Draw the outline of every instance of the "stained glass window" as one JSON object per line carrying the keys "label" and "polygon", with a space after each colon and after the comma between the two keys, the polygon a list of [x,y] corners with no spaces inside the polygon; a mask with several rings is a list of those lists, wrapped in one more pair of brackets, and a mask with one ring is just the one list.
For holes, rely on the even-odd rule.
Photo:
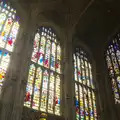
{"label": "stained glass window", "polygon": [[105,55],[107,63],[109,73],[109,77],[111,81],[112,85],[112,90],[114,95],[114,99],[116,104],[119,103],[120,103],[120,35],[118,34],[115,36],[114,37],[111,42],[110,42]]}
{"label": "stained glass window", "polygon": [[61,71],[61,49],[59,41],[57,39],[56,35],[52,29],[47,27],[39,27],[41,28],[37,30],[34,41],[33,50],[31,60],[31,64],[29,70],[28,82],[27,83],[25,100],[24,105],[31,108],[45,112],[52,113],[50,114],[60,115],[60,85],[61,79],[60,81]]}
{"label": "stained glass window", "polygon": [[76,48],[74,54],[73,53],[74,65],[74,74],[75,90],[75,98],[76,114],[76,120],[97,120],[97,110],[96,105],[95,88],[93,82],[92,67],[91,63],[88,58],[86,53],[85,52],[85,51],[80,48]]}
{"label": "stained glass window", "polygon": [[19,27],[19,25],[16,15],[15,17],[16,11],[9,6],[10,5],[5,4],[2,2],[0,2],[0,90],[1,92],[1,88],[3,84],[4,79],[8,65],[10,60],[10,55],[12,51],[13,53],[13,50],[14,46],[18,31]]}

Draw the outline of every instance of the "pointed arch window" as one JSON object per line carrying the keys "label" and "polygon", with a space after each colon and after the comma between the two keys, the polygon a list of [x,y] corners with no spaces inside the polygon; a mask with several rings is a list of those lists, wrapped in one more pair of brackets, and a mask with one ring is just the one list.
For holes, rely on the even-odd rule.
{"label": "pointed arch window", "polygon": [[60,101],[61,97],[60,96],[61,70],[61,49],[60,44],[57,38],[55,33],[51,28],[47,27],[40,27],[37,32],[35,36],[34,42],[34,46],[31,59],[31,64],[29,69],[28,84],[27,82],[26,95],[24,105],[27,107],[45,112],[51,113],[56,115],[60,115]]}
{"label": "pointed arch window", "polygon": [[14,45],[17,35],[19,29],[19,25],[16,15],[16,11],[8,5],[3,3],[4,2],[0,2],[0,90],[1,92],[1,88],[3,84],[3,83],[7,68],[8,68],[8,65],[10,60],[10,56],[13,51]]}
{"label": "pointed arch window", "polygon": [[112,90],[114,95],[114,99],[116,104],[119,103],[120,103],[120,34],[116,34],[110,42],[106,52],[105,55],[106,60],[109,74],[109,79],[111,80],[112,86]]}
{"label": "pointed arch window", "polygon": [[74,54],[73,53],[74,65],[74,74],[75,90],[75,98],[76,114],[76,120],[97,120],[97,114],[96,101],[95,88],[93,83],[92,66],[85,51],[80,48],[76,48]]}

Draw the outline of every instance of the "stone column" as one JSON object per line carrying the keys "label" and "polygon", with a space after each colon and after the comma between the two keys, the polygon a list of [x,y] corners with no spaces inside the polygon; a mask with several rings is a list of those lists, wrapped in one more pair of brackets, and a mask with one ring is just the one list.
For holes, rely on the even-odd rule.
{"label": "stone column", "polygon": [[30,18],[30,16],[26,16],[27,19],[24,18],[24,21],[20,24],[20,28],[16,42],[16,43],[13,54],[11,55],[11,59],[8,70],[6,76],[3,86],[2,91],[0,98],[0,120],[21,120],[21,116],[23,105],[25,90],[26,85],[27,81],[27,77],[30,60],[32,51],[33,40],[34,38],[35,26]]}
{"label": "stone column", "polygon": [[74,120],[74,109],[75,111],[74,106],[74,89],[73,74],[73,62],[72,51],[73,53],[72,48],[72,36],[73,32],[72,32],[71,28],[67,28],[66,30],[65,28],[64,35],[65,36],[64,43],[64,88],[65,94],[64,92],[65,98],[65,105],[64,112],[65,120]]}

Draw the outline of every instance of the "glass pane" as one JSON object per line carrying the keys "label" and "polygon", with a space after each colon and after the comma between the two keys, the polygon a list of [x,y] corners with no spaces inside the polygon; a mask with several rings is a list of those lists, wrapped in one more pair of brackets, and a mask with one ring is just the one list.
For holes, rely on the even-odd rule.
{"label": "glass pane", "polygon": [[48,111],[49,113],[53,113],[54,103],[54,91],[55,81],[53,72],[51,72],[50,76],[49,89],[49,93],[48,106]]}
{"label": "glass pane", "polygon": [[57,58],[55,68],[56,66],[56,70],[59,74],[61,69],[60,63],[61,59],[61,49],[59,45],[57,47]]}
{"label": "glass pane", "polygon": [[0,47],[4,47],[5,44],[4,37],[5,34],[3,30],[4,28],[6,17],[7,16],[3,13],[1,13],[0,16]]}
{"label": "glass pane", "polygon": [[40,48],[39,47],[40,51],[39,49],[40,56],[38,62],[38,64],[43,65],[45,53],[46,38],[43,36],[41,37]]}
{"label": "glass pane", "polygon": [[34,41],[33,49],[32,56],[31,60],[36,63],[40,56],[40,54],[38,50],[39,50],[39,43],[40,37],[39,33],[36,33]]}
{"label": "glass pane", "polygon": [[10,54],[7,52],[3,52],[1,49],[0,52],[0,93],[1,91],[1,87],[3,84],[3,83],[7,69],[9,64],[10,58]]}
{"label": "glass pane", "polygon": [[13,19],[12,18],[8,18],[6,22],[5,21],[5,25],[2,32],[1,33],[2,37],[3,36],[1,40],[4,41],[4,46],[3,46],[4,48],[8,40],[9,35],[11,31],[11,29],[13,25]]}
{"label": "glass pane", "polygon": [[18,22],[15,22],[12,27],[11,30],[11,31],[7,40],[6,50],[7,48],[7,50],[12,52],[13,50],[14,45],[17,35],[19,27],[19,26]]}
{"label": "glass pane", "polygon": [[84,94],[83,92],[84,98],[85,110],[85,114],[86,120],[89,120],[88,107],[88,97],[86,88],[84,88]]}
{"label": "glass pane", "polygon": [[76,120],[79,120],[80,118],[80,111],[79,104],[80,106],[79,97],[79,91],[78,93],[79,89],[78,91],[78,86],[79,85],[75,84],[75,95],[76,101],[75,99],[76,112]]}
{"label": "glass pane", "polygon": [[80,59],[77,55],[77,70],[78,68],[77,72],[78,76],[78,81],[82,83],[82,78],[81,80],[82,76],[81,71],[81,66]]}
{"label": "glass pane", "polygon": [[47,70],[45,70],[44,74],[43,72],[43,77],[42,90],[41,104],[40,110],[45,111],[46,111],[47,100],[48,98],[47,99],[48,95],[48,78],[49,76]]}
{"label": "glass pane", "polygon": [[84,85],[86,85],[87,81],[86,82],[85,71],[84,61],[85,60],[81,59],[81,65],[82,69],[81,67],[82,73],[82,80]]}
{"label": "glass pane", "polygon": [[56,54],[56,45],[53,41],[52,43],[52,47],[51,60],[51,69],[55,71],[55,66]]}
{"label": "glass pane", "polygon": [[85,59],[85,64],[86,76],[87,86],[90,86],[89,74],[89,70],[88,63]]}
{"label": "glass pane", "polygon": [[[75,81],[79,80],[77,78],[77,67],[76,62],[76,58],[75,54],[73,55],[74,59],[74,77]],[[80,74],[80,73],[79,72],[79,74]],[[80,76],[79,75],[79,77],[80,77]]]}
{"label": "glass pane", "polygon": [[38,68],[37,68],[35,80],[34,89],[34,93],[32,107],[34,109],[39,110],[40,94],[41,83],[42,75],[42,71],[40,67]]}
{"label": "glass pane", "polygon": [[90,62],[88,65],[89,65],[90,78],[90,83],[92,88],[94,89],[95,88],[94,85],[93,81],[92,70]]}
{"label": "glass pane", "polygon": [[6,18],[6,14],[5,13],[1,13],[0,16],[0,33],[2,31]]}
{"label": "glass pane", "polygon": [[34,81],[35,73],[35,67],[32,63],[32,65],[30,65],[29,72],[28,80],[26,90],[25,102],[24,105],[28,107],[30,107],[32,102],[31,99],[32,101],[31,96],[32,98],[33,88]]}
{"label": "glass pane", "polygon": [[50,56],[51,44],[49,40],[47,40],[46,47],[46,52],[44,62],[44,66],[48,68],[49,68],[50,60]]}
{"label": "glass pane", "polygon": [[85,111],[84,106],[83,93],[83,91],[81,85],[79,86],[79,90],[80,102],[80,106],[79,104],[80,108],[80,112],[81,120],[84,120],[85,119],[84,114],[85,116],[85,112],[83,111]]}
{"label": "glass pane", "polygon": [[60,115],[60,77],[58,76],[56,76],[56,80],[55,93],[55,113],[56,115]]}
{"label": "glass pane", "polygon": [[93,103],[94,111],[95,120],[97,120],[97,114],[96,105],[96,101],[95,94],[96,93],[92,92]]}
{"label": "glass pane", "polygon": [[90,120],[94,120],[94,115],[93,117],[94,112],[92,102],[93,98],[92,100],[92,95],[90,90],[88,88],[88,94],[89,106],[90,119]]}

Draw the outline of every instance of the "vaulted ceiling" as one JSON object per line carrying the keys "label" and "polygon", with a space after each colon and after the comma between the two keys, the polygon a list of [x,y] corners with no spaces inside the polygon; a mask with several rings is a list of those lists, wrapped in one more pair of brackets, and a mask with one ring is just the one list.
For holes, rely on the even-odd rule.
{"label": "vaulted ceiling", "polygon": [[[86,7],[87,6],[88,6],[91,1],[95,1],[93,0],[28,0],[30,1],[26,0],[10,0],[16,8],[16,6],[21,6],[21,10],[25,11],[24,12],[24,13],[28,13],[33,11],[37,11],[38,13],[36,14],[40,15],[40,14],[49,19],[50,19],[56,23],[56,24],[64,26],[65,24],[66,26],[66,15],[70,14],[72,17],[72,19],[75,19],[79,18],[79,17]],[[75,20],[73,20],[74,23]],[[14,5],[15,4],[17,5]]]}
{"label": "vaulted ceiling", "polygon": [[28,0],[9,0],[13,3],[21,6],[21,10],[23,10],[25,14],[26,13],[30,13],[36,10],[38,15],[42,15],[48,19],[48,20],[52,20],[53,22],[61,27],[65,27],[66,25],[66,16],[69,15],[70,15],[72,25],[75,26],[75,30],[74,37],[76,37],[79,39],[77,40],[82,40],[91,47],[92,50],[95,51],[95,49],[99,51],[105,45],[103,45],[107,40],[108,42],[108,37],[112,34],[119,25],[120,21],[120,0]]}

